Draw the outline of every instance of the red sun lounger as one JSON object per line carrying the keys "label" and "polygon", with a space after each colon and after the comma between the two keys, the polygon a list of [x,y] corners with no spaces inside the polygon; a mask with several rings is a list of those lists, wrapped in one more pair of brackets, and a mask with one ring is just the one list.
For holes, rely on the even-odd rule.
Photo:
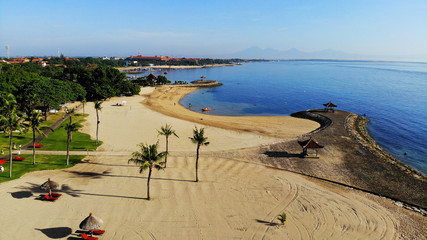
{"label": "red sun lounger", "polygon": [[89,236],[85,233],[84,232],[81,236],[83,239],[88,240],[96,240],[99,238],[95,237],[91,237]]}
{"label": "red sun lounger", "polygon": [[15,157],[14,160],[17,161],[22,161],[26,159],[25,157],[20,157],[19,155]]}
{"label": "red sun lounger", "polygon": [[45,199],[50,201],[54,201],[58,199],[57,197],[50,197],[49,194],[46,194],[44,197]]}
{"label": "red sun lounger", "polygon": [[104,233],[106,231],[104,230],[99,230],[93,229],[89,231],[92,232],[95,234],[100,235]]}
{"label": "red sun lounger", "polygon": [[37,143],[35,144],[35,148],[41,148],[45,145],[39,145],[41,144]]}
{"label": "red sun lounger", "polygon": [[62,196],[62,194],[56,193],[52,193],[51,195],[53,196],[51,197],[58,198],[61,196]]}

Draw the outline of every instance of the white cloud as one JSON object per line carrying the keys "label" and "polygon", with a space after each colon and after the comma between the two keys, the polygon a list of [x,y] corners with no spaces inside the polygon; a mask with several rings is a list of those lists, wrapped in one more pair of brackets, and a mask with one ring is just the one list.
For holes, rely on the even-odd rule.
{"label": "white cloud", "polygon": [[289,29],[287,27],[283,27],[278,29],[280,31],[285,31]]}

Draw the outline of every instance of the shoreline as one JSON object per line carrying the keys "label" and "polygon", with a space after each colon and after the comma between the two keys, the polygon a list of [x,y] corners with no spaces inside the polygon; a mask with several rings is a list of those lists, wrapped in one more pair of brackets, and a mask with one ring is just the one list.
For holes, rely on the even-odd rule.
{"label": "shoreline", "polygon": [[234,66],[238,64],[231,63],[229,64],[219,64],[199,65],[170,65],[172,66],[167,65],[163,65],[147,66],[140,66],[120,67],[115,67],[120,71],[129,70],[143,68],[165,69],[189,69],[206,68],[221,67],[230,66]]}
{"label": "shoreline", "polygon": [[241,132],[254,133],[259,135],[281,139],[291,139],[315,130],[321,126],[317,123],[310,120],[296,118],[288,116],[283,116],[279,117],[273,116],[224,116],[210,115],[207,113],[200,113],[190,110],[178,103],[186,95],[194,91],[200,87],[211,87],[215,85],[198,84],[198,85],[193,84],[189,86],[185,85],[176,86],[174,85],[166,85],[158,87],[151,93],[145,96],[145,99],[142,103],[150,109],[168,116],[205,125]]}
{"label": "shoreline", "polygon": [[[18,179],[0,184],[0,201],[6,206],[12,206],[2,210],[3,220],[0,225],[5,229],[2,236],[11,239],[78,239],[82,233],[77,224],[90,212],[104,220],[101,228],[106,230],[101,239],[228,239],[232,238],[241,239],[297,239],[301,238],[324,239],[392,239],[397,238],[420,239],[425,235],[425,217],[396,205],[394,201],[345,187],[327,183],[282,170],[273,169],[274,161],[283,162],[290,160],[281,158],[286,151],[292,155],[293,149],[281,148],[269,152],[280,156],[269,157],[261,150],[275,146],[275,139],[206,126],[206,135],[211,143],[201,149],[199,169],[201,180],[198,184],[194,182],[195,146],[188,138],[192,133],[195,123],[169,117],[149,109],[140,102],[144,100],[143,93],[149,94],[154,88],[143,88],[140,96],[110,98],[105,101],[100,115],[99,136],[104,143],[95,155],[88,156],[83,162],[66,170],[43,171],[31,172]],[[135,151],[139,142],[153,143],[160,140],[159,150],[165,149],[165,138],[158,136],[157,128],[169,123],[180,137],[170,139],[169,146],[168,168],[163,171],[153,171],[151,186],[152,200],[146,201],[146,181],[148,172],[140,174],[137,166],[128,163],[131,152]],[[340,154],[331,157],[320,150],[320,158],[294,158],[290,159],[303,173],[318,169],[327,176],[335,174],[335,169],[321,166],[322,162],[333,162],[345,157]],[[53,204],[39,200],[39,194],[47,194],[38,187],[49,177],[60,184],[61,198]],[[346,134],[341,120],[349,113],[336,110],[335,114],[321,114],[332,119],[333,124],[315,136],[325,143],[325,148],[333,153],[332,142],[323,141],[319,136],[334,129]],[[90,101],[85,109],[89,115],[82,131],[94,137],[96,132],[96,111]],[[289,220],[284,227],[280,227],[276,216],[285,211]],[[296,143],[296,139],[278,139],[282,143]],[[127,99],[126,105],[117,107],[116,102]],[[303,170],[302,161],[313,165]],[[338,136],[330,134],[334,141]]]}
{"label": "shoreline", "polygon": [[[366,121],[349,122],[349,120],[358,115],[340,110],[335,113],[325,113],[321,110],[311,110],[314,114],[302,118],[290,117],[262,117],[265,121],[260,122],[254,121],[255,117],[239,117],[213,116],[191,111],[179,104],[175,105],[183,96],[197,89],[197,86],[187,87],[162,86],[147,96],[143,104],[153,110],[172,117],[206,125],[241,132],[250,132],[260,135],[279,138],[282,142],[262,147],[262,154],[270,152],[276,154],[279,159],[288,160],[279,162],[270,158],[258,157],[264,163],[271,164],[275,167],[279,166],[289,170],[341,183],[363,189],[406,202],[425,209],[427,205],[426,199],[422,193],[413,189],[405,189],[409,186],[419,189],[426,187],[427,178],[393,157],[380,147],[376,143],[369,135],[366,130]],[[319,154],[317,163],[305,158],[295,157],[300,148],[293,143],[295,139],[303,139],[312,137],[324,143],[329,152]],[[277,126],[290,126],[280,122],[276,119],[295,119],[299,122],[303,120],[317,123],[316,127],[308,128],[293,135],[285,132],[289,130],[278,129]],[[364,144],[365,139],[372,139]],[[222,123],[219,119],[228,121]],[[247,120],[246,124],[240,124]],[[331,174],[325,174],[330,170]],[[320,115],[317,120],[313,119]],[[331,168],[335,168],[334,172]]]}
{"label": "shoreline", "polygon": [[371,152],[381,158],[383,158],[387,161],[397,166],[402,170],[409,174],[413,174],[415,177],[420,178],[427,180],[427,176],[426,176],[419,171],[406,164],[392,155],[377,144],[377,142],[372,138],[367,130],[367,124],[369,123],[369,119],[365,117],[352,113],[347,118],[345,122],[345,127],[349,133],[353,138],[356,141]]}

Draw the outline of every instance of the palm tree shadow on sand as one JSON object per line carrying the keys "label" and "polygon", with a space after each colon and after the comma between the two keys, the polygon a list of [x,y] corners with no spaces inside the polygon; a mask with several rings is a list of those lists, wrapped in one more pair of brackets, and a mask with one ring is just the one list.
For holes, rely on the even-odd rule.
{"label": "palm tree shadow on sand", "polygon": [[305,156],[303,152],[299,153],[289,153],[285,151],[267,151],[263,153],[269,157],[280,158],[292,158],[290,157],[304,158],[304,156]]}
{"label": "palm tree shadow on sand", "polygon": [[280,225],[278,223],[270,222],[258,219],[254,219],[256,220],[256,222],[264,224],[267,226],[275,226]]}
{"label": "palm tree shadow on sand", "polygon": [[49,238],[56,239],[64,238],[68,236],[72,233],[72,229],[68,227],[55,227],[55,228],[35,229],[40,231],[44,234]]}

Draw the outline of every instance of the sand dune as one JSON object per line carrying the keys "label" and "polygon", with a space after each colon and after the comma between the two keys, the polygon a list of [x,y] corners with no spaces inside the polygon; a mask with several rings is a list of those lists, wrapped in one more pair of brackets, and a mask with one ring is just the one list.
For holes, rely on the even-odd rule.
{"label": "sand dune", "polygon": [[[215,153],[224,150],[237,151],[242,148],[247,148],[279,141],[280,139],[216,128],[212,126],[206,126],[206,133],[212,143],[208,147],[202,147],[199,172],[200,182],[195,184],[194,154],[195,148],[188,138],[195,123],[166,116],[148,109],[139,103],[144,97],[129,97],[125,106],[113,106],[120,98],[111,99],[103,104],[99,137],[105,143],[98,152],[105,151],[105,155],[89,156],[85,162],[70,169],[29,173],[17,180],[0,184],[0,201],[2,205],[0,223],[0,239],[77,239],[78,224],[91,212],[103,219],[106,232],[100,239],[392,239],[397,238],[399,223],[391,212],[376,202],[350,190],[322,186],[297,175],[233,158],[216,157]],[[181,138],[172,138],[170,148],[172,152],[166,170],[153,172],[151,187],[151,201],[145,200],[147,173],[139,174],[138,168],[127,163],[128,156],[115,156],[110,152],[131,152],[137,149],[136,144],[141,142],[154,143],[157,139],[156,129],[166,123],[171,123]],[[49,177],[61,184],[63,196],[57,202],[45,202],[36,199],[42,193],[37,187]],[[85,110],[91,114],[83,130],[95,136],[95,117],[93,108],[89,103]],[[275,217],[283,211],[287,214],[287,223],[282,227]],[[163,138],[159,138],[163,150]]]}

